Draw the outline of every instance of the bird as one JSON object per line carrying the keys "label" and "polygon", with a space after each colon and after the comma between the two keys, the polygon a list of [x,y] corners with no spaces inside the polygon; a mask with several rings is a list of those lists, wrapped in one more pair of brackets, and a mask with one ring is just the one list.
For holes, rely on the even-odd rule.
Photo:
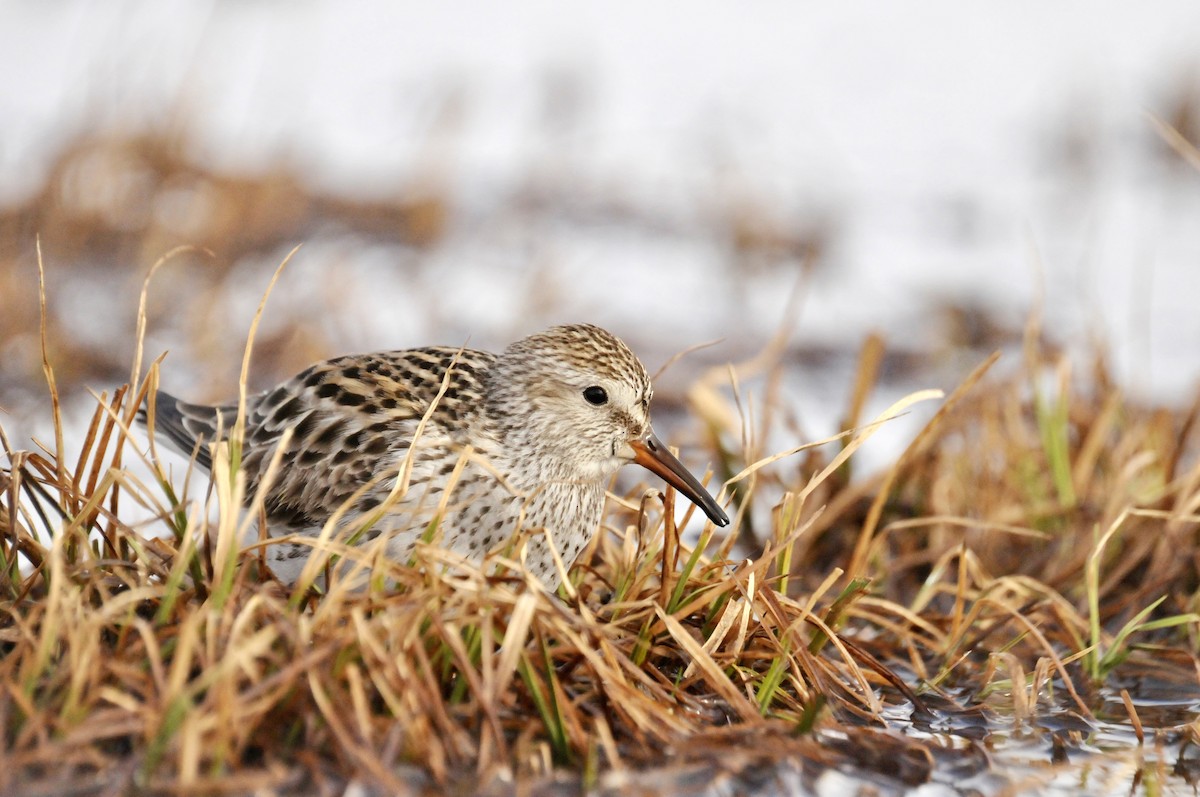
{"label": "bird", "polygon": [[[353,544],[366,545],[384,535],[384,553],[391,561],[410,562],[418,540],[431,539],[475,564],[525,531],[524,568],[552,592],[562,580],[555,553],[567,570],[600,528],[607,484],[620,467],[633,462],[656,474],[698,506],[716,526],[730,523],[719,503],[653,433],[649,413],[653,390],[648,372],[632,350],[614,334],[590,323],[555,326],[516,341],[497,354],[463,347],[439,346],[341,356],[314,364],[290,379],[246,399],[239,466],[245,471],[247,502],[259,489],[269,537],[286,539],[267,545],[266,562],[280,582],[291,585],[298,579],[314,547],[297,539],[317,536],[331,519]],[[212,472],[212,444],[228,439],[238,415],[238,403],[208,405],[185,402],[159,389],[138,418],[159,439]],[[268,468],[276,457],[280,464],[268,478]]]}

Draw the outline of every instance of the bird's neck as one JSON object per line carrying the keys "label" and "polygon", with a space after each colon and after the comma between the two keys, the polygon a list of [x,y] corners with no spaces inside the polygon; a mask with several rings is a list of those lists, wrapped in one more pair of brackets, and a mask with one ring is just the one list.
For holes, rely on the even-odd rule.
{"label": "bird's neck", "polygon": [[582,481],[557,448],[538,436],[522,430],[514,430],[499,438],[491,456],[497,467],[516,485],[524,489],[533,489],[549,483],[573,484]]}

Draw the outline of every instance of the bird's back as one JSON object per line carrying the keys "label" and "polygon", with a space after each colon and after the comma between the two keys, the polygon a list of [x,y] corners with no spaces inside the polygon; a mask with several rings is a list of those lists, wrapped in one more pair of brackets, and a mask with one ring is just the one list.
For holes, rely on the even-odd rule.
{"label": "bird's back", "polygon": [[[314,532],[353,496],[353,515],[371,511],[387,496],[423,417],[429,415],[412,457],[414,480],[434,461],[453,456],[477,434],[484,393],[483,376],[496,358],[487,352],[437,347],[341,357],[316,364],[274,388],[247,398],[241,462],[247,477],[248,495],[255,494],[287,430],[292,431],[263,503],[273,533]],[[237,404],[203,405],[184,402],[160,390],[155,397],[154,434],[211,471],[210,442],[228,439],[237,417]]]}

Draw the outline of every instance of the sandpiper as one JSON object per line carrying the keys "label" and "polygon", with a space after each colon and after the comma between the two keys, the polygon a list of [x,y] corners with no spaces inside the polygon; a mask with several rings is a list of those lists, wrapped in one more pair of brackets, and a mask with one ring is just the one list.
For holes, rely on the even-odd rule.
{"label": "sandpiper", "polygon": [[[555,327],[515,342],[499,355],[465,348],[437,347],[344,356],[315,364],[284,383],[247,399],[242,460],[249,496],[254,496],[284,435],[290,429],[279,470],[266,485],[264,508],[270,536],[316,536],[337,512],[346,537],[362,544],[386,535],[386,556],[404,562],[425,534],[475,563],[525,529],[525,567],[553,591],[561,580],[549,544],[568,568],[600,527],[606,484],[622,465],[634,462],[657,474],[699,506],[714,524],[726,526],[730,519],[703,486],[653,434],[648,413],[653,389],[644,366],[620,339],[599,327],[581,324]],[[186,403],[160,390],[155,397],[154,433],[208,470],[213,466],[209,444],[228,435],[236,420],[237,404],[213,406]],[[267,560],[279,580],[291,584],[297,579],[313,547],[305,543],[283,542],[267,547]]]}

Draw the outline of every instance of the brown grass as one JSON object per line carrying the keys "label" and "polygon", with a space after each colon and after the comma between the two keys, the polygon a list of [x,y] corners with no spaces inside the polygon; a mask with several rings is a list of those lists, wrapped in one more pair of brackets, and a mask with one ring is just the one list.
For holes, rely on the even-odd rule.
{"label": "brown grass", "polygon": [[[603,532],[584,553],[558,596],[547,594],[515,564],[492,577],[424,548],[413,566],[383,562],[367,591],[286,592],[265,573],[253,547],[240,550],[247,525],[240,475],[226,455],[209,500],[185,496],[153,456],[146,460],[157,481],[144,483],[124,463],[144,456],[144,435],[130,429],[137,408],[158,377],[135,364],[131,384],[99,396],[80,456],[66,459],[51,357],[44,362],[57,439],[42,450],[16,450],[3,438],[7,464],[0,472],[0,695],[1,791],[199,793],[326,793],[352,781],[386,792],[661,784],[725,777],[744,786],[786,760],[803,762],[808,776],[832,767],[920,783],[930,779],[943,744],[888,733],[885,707],[908,704],[916,715],[966,722],[986,707],[1024,722],[1067,706],[1085,723],[1100,710],[1099,687],[1130,665],[1195,685],[1200,464],[1193,437],[1198,404],[1180,411],[1130,402],[1096,360],[1083,375],[1045,347],[1031,323],[1023,360],[987,360],[950,395],[911,446],[883,474],[857,474],[852,454],[880,424],[860,420],[883,344],[868,343],[847,418],[860,427],[825,445],[765,456],[752,445],[769,431],[747,423],[751,408],[723,369],[692,388],[692,407],[709,432],[718,481],[734,495],[732,532],[719,537],[709,525],[693,545],[674,522],[675,496],[637,491],[611,500]],[[770,390],[752,416],[777,423]],[[1155,731],[1130,708],[1139,735]],[[348,554],[333,541],[321,545],[326,554]],[[913,394],[890,413],[930,394]]]}

